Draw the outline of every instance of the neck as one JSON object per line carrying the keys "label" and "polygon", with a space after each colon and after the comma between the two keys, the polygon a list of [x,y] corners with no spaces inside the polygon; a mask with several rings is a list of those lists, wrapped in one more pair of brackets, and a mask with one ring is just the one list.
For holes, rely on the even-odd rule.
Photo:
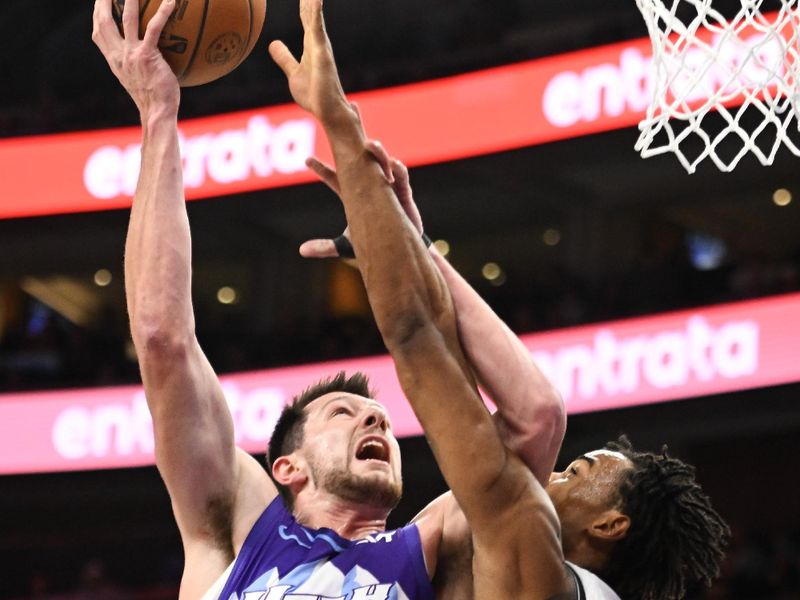
{"label": "neck", "polygon": [[608,544],[594,541],[587,537],[581,535],[580,539],[574,541],[574,543],[564,544],[564,555],[565,559],[574,564],[590,571],[596,574],[601,574],[604,570],[607,564],[611,548]]}
{"label": "neck", "polygon": [[333,530],[342,538],[352,540],[360,539],[385,530],[389,509],[350,502],[321,491],[304,491],[295,497],[293,513],[299,523],[312,529],[327,528]]}

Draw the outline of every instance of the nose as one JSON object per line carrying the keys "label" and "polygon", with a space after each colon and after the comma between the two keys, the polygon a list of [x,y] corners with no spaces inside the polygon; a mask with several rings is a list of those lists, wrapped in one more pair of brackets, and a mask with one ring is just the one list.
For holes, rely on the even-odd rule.
{"label": "nose", "polygon": [[374,407],[370,407],[364,410],[365,412],[362,423],[365,428],[369,429],[378,428],[385,433],[388,427],[387,418],[384,412]]}
{"label": "nose", "polygon": [[555,479],[557,479],[560,475],[560,474],[556,472],[552,472],[550,476],[549,475],[548,483],[550,483]]}

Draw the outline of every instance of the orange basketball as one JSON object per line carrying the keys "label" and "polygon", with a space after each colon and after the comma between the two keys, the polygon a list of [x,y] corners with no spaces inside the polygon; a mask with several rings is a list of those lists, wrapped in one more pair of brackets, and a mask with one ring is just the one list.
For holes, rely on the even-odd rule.
{"label": "orange basketball", "polygon": [[[267,0],[176,0],[176,7],[164,28],[158,43],[159,48],[183,87],[199,85],[218,79],[235,69],[251,52],[260,34],[265,18]],[[143,36],[147,24],[159,7],[161,0],[140,0],[140,17],[139,36]],[[125,0],[113,0],[113,10],[116,21],[121,25],[121,15]]]}

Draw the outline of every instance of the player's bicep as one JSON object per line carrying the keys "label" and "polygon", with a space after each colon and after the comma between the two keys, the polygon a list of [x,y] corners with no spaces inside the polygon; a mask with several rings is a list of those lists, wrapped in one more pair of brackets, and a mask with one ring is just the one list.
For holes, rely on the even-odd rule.
{"label": "player's bicep", "polygon": [[520,474],[509,473],[515,481],[498,481],[497,492],[488,496],[487,501],[495,503],[495,511],[484,513],[488,518],[471,521],[476,572],[480,571],[487,580],[503,582],[500,588],[512,596],[547,598],[572,598],[574,594],[574,581],[565,563],[561,545],[559,521],[555,509],[545,491],[522,464],[518,462]]}
{"label": "player's bicep", "polygon": [[432,325],[418,330],[402,347],[395,348],[392,352],[401,385],[425,431],[444,477],[468,517],[472,506],[480,507],[482,503],[477,501],[483,492],[492,485],[504,467],[507,452],[481,398],[459,346]]}
{"label": "player's bicep", "polygon": [[219,382],[198,344],[194,340],[183,347],[170,347],[168,352],[145,352],[140,361],[146,396],[153,420],[156,464],[169,492],[178,525],[183,536],[210,536],[224,532],[224,525],[232,513],[238,471],[232,420]]}

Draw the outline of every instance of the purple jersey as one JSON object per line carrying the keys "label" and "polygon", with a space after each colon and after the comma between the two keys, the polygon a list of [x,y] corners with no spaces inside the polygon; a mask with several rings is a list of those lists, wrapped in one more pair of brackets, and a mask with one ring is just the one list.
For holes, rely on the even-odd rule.
{"label": "purple jersey", "polygon": [[379,533],[354,541],[343,539],[330,529],[312,529],[301,526],[286,509],[281,498],[277,497],[261,515],[248,535],[219,596],[219,600],[434,600],[433,590],[426,571],[419,533],[415,525]]}

